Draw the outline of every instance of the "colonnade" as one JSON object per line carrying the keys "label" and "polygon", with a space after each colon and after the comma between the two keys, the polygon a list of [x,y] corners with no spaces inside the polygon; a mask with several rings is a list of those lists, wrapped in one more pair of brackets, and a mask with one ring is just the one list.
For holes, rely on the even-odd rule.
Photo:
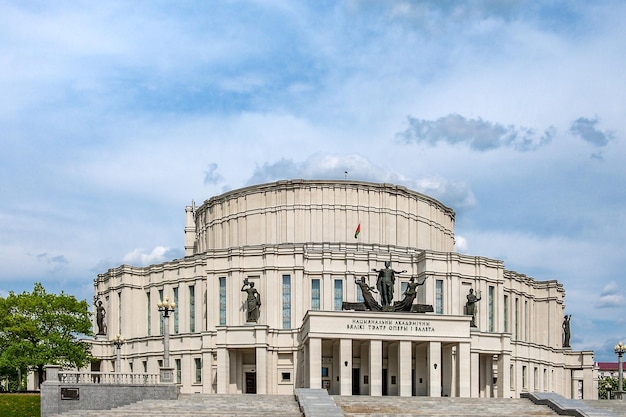
{"label": "colonnade", "polygon": [[355,394],[375,396],[389,395],[406,396],[419,395],[437,397],[444,396],[467,397],[473,396],[471,380],[473,358],[468,341],[426,341],[340,338],[336,339],[326,339],[311,336],[304,345],[304,386],[312,388],[327,388],[332,395],[351,395]]}

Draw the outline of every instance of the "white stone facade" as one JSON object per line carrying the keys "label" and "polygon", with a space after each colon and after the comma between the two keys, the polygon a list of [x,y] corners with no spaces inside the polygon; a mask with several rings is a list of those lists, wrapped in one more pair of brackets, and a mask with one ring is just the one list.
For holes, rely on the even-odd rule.
{"label": "white stone facade", "polygon": [[[332,394],[461,396],[466,397],[517,397],[524,391],[553,391],[572,398],[597,399],[597,379],[592,352],[575,352],[563,346],[564,287],[556,281],[536,281],[524,275],[504,269],[503,261],[454,253],[454,212],[434,199],[400,186],[362,182],[293,180],[242,188],[207,200],[200,207],[186,207],[185,258],[146,267],[120,266],[96,277],[94,294],[105,303],[107,334],[93,341],[93,355],[102,359],[100,370],[113,372],[116,352],[111,340],[118,332],[127,340],[121,349],[122,372],[158,372],[163,356],[162,324],[157,302],[166,295],[178,305],[169,320],[171,363],[183,392],[291,394],[296,387],[327,387]],[[423,314],[394,312],[341,311],[342,301],[358,302],[360,293],[354,279],[366,275],[373,286],[377,278],[372,269],[380,269],[387,260],[398,273],[393,299],[398,301],[411,277],[427,279],[419,288],[415,303],[432,305],[435,312]],[[262,296],[258,323],[246,323],[246,294],[240,290],[246,277]],[[476,313],[476,328],[470,327],[471,318],[463,313],[470,287],[481,294]],[[360,223],[361,233],[355,239],[355,230]]]}

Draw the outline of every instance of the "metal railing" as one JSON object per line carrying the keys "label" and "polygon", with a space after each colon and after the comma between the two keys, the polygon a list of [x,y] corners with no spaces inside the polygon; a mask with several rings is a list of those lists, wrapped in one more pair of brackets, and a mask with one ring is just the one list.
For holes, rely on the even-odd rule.
{"label": "metal railing", "polygon": [[152,385],[159,384],[160,380],[158,374],[137,373],[122,373],[100,372],[87,372],[61,371],[59,374],[59,382],[62,384],[114,384],[141,385]]}

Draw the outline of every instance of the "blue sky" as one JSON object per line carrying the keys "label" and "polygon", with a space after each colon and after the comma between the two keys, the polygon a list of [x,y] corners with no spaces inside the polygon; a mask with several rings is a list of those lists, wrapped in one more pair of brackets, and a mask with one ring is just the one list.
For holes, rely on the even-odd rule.
{"label": "blue sky", "polygon": [[90,300],[95,276],[122,263],[144,265],[183,256],[184,206],[245,185],[291,178],[349,178],[401,184],[434,197],[455,209],[458,252],[504,260],[506,268],[543,280],[558,279],[566,288],[566,313],[572,314],[572,348],[596,350],[596,360],[615,361],[612,345],[626,337],[623,242],[626,234],[626,140],[626,53],[626,3],[619,1],[346,1],[342,2],[248,1],[203,2],[127,1],[0,1],[0,292],[31,290],[33,282],[41,281],[49,291],[65,291]]}

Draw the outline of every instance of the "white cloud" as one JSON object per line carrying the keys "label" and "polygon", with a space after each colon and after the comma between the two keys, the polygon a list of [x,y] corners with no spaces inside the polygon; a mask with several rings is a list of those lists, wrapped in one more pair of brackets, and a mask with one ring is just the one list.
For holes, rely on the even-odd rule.
{"label": "white cloud", "polygon": [[457,235],[455,237],[455,250],[460,253],[463,254],[467,254],[468,252],[468,245],[467,241],[463,236]]}
{"label": "white cloud", "polygon": [[622,309],[626,301],[626,297],[623,289],[619,287],[615,281],[611,281],[602,288],[599,298],[596,302],[596,306],[599,308],[618,308]]}
{"label": "white cloud", "polygon": [[[35,279],[60,288],[89,288],[93,276],[123,261],[143,265],[182,256],[185,205],[246,184],[289,178],[345,178],[400,184],[436,198],[457,211],[457,250],[504,260],[506,266],[539,279],[558,279],[565,284],[567,308],[577,317],[588,317],[583,342],[587,346],[611,331],[624,334],[624,322],[594,326],[623,296],[623,291],[597,291],[626,268],[618,249],[626,229],[624,181],[626,88],[623,78],[626,5],[620,1],[536,3],[522,2],[383,2],[311,3],[273,2],[194,4],[145,3],[140,7],[127,2],[60,2],[32,7],[20,2],[0,3],[0,92],[0,189],[0,255],[2,288],[30,289]],[[404,129],[414,146],[399,143],[394,135]]]}
{"label": "white cloud", "polygon": [[139,248],[134,249],[123,257],[123,263],[140,266],[145,266],[172,260],[170,256],[172,252],[172,249],[162,246],[156,246],[149,253],[143,249]]}

